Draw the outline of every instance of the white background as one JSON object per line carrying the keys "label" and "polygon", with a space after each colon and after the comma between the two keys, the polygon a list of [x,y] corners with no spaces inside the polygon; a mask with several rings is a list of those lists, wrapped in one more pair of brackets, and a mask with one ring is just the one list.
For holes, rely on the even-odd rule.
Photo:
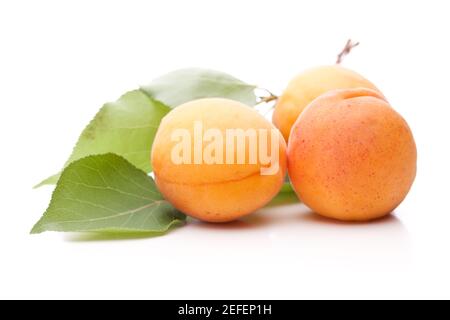
{"label": "white background", "polygon": [[[359,298],[450,298],[449,127],[450,23],[448,1],[262,1],[169,1],[7,1],[0,1],[0,109],[1,174],[0,193],[0,298]],[[123,93],[173,69],[194,66],[219,69],[280,94],[290,79],[305,68],[332,63],[349,36],[362,43],[343,64],[361,73],[377,85],[411,125],[418,147],[418,176],[411,192],[392,218],[368,224],[341,224],[318,218],[301,205],[266,210],[243,221],[225,225],[191,224],[162,237],[127,240],[96,239],[85,235],[50,233],[32,236],[27,233],[46,208],[53,188],[30,189],[41,179],[59,170],[69,154],[80,132],[104,102],[114,100]]]}

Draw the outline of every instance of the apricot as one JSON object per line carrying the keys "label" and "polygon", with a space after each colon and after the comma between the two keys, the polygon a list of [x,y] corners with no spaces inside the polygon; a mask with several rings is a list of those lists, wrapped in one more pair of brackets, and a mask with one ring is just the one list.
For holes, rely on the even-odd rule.
{"label": "apricot", "polygon": [[381,94],[373,90],[361,88],[331,91],[314,100],[304,111],[293,126],[288,143],[288,172],[295,191],[301,200],[316,213],[324,216],[341,220],[365,221],[382,217],[390,213],[404,200],[416,176],[416,145],[411,131],[405,120],[392,108]]}
{"label": "apricot", "polygon": [[218,98],[208,98],[188,102],[176,108],[164,117],[159,127],[152,147],[151,160],[157,186],[166,199],[182,212],[204,221],[213,222],[227,222],[251,213],[267,204],[278,192],[282,186],[287,169],[286,144],[279,130],[255,110],[239,102]]}
{"label": "apricot", "polygon": [[379,91],[373,84],[355,72],[337,65],[325,66],[313,68],[306,71],[291,80],[284,92],[277,102],[273,115],[273,122],[283,135],[287,142],[292,127],[298,117],[305,108],[310,103],[316,98],[322,94],[335,89],[357,88],[362,87]]}

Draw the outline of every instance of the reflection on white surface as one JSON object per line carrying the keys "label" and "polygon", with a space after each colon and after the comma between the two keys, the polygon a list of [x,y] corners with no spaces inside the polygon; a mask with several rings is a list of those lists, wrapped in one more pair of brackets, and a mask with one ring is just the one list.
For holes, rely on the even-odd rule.
{"label": "reflection on white surface", "polygon": [[196,221],[179,232],[187,235],[189,228],[190,251],[205,250],[211,258],[215,257],[220,260],[225,256],[231,257],[243,254],[246,258],[258,260],[270,256],[273,263],[281,263],[297,264],[314,267],[332,263],[338,266],[351,268],[366,265],[392,268],[398,265],[404,266],[410,262],[410,243],[408,233],[401,221],[393,215],[387,217],[383,219],[365,223],[349,223],[336,221],[318,216],[300,204],[260,210],[260,212],[236,222],[225,224],[207,224]]}
{"label": "reflection on white surface", "polygon": [[202,265],[203,267],[219,265],[239,266],[245,264],[249,265],[266,266],[270,265],[320,269],[326,270],[331,267],[338,271],[377,271],[392,270],[399,266],[402,271],[411,263],[410,239],[407,230],[399,219],[393,215],[382,219],[364,223],[355,223],[341,222],[325,218],[315,214],[302,204],[265,208],[254,214],[231,223],[219,224],[204,223],[190,218],[187,225],[171,231],[167,236],[148,238],[144,236],[131,238],[125,237],[121,238],[92,234],[70,234],[66,236],[66,241],[73,242],[124,240],[138,241],[156,256],[174,259],[184,265]]}

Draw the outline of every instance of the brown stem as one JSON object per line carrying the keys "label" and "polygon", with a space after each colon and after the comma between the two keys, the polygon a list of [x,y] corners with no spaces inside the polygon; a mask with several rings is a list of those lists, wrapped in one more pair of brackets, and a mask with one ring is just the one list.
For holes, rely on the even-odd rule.
{"label": "brown stem", "polygon": [[274,94],[268,90],[266,89],[262,89],[264,90],[270,95],[263,97],[258,97],[259,99],[259,101],[255,104],[258,105],[262,103],[269,103],[269,102],[278,100],[279,97]]}
{"label": "brown stem", "polygon": [[346,43],[346,44],[343,50],[339,53],[337,57],[336,64],[341,64],[341,63],[346,55],[347,55],[351,52],[353,48],[357,47],[360,43],[358,42],[353,42],[350,38]]}

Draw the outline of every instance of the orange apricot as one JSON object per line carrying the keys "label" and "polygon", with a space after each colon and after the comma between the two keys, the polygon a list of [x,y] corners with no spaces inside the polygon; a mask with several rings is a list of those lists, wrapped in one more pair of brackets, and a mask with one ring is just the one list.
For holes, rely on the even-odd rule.
{"label": "orange apricot", "polygon": [[341,220],[362,221],[383,217],[395,209],[405,198],[415,180],[417,155],[415,142],[411,131],[405,120],[393,109],[379,92],[368,89],[361,88],[330,91],[315,100],[305,109],[292,128],[288,146],[288,170],[291,181],[298,196],[307,206],[320,215]]}
{"label": "orange apricot", "polygon": [[188,102],[176,108],[163,118],[155,138],[152,149],[151,160],[157,186],[166,199],[181,211],[193,217],[210,222],[227,222],[251,213],[267,204],[279,191],[283,183],[286,172],[286,144],[280,132],[267,120],[253,109],[239,102],[218,98],[209,98]]}
{"label": "orange apricot", "polygon": [[292,127],[298,117],[306,107],[310,103],[316,98],[322,94],[335,89],[357,88],[361,87],[378,90],[371,82],[355,72],[337,65],[327,66],[318,67],[307,70],[291,80],[284,92],[277,103],[273,115],[273,122],[283,135],[287,142]]}

